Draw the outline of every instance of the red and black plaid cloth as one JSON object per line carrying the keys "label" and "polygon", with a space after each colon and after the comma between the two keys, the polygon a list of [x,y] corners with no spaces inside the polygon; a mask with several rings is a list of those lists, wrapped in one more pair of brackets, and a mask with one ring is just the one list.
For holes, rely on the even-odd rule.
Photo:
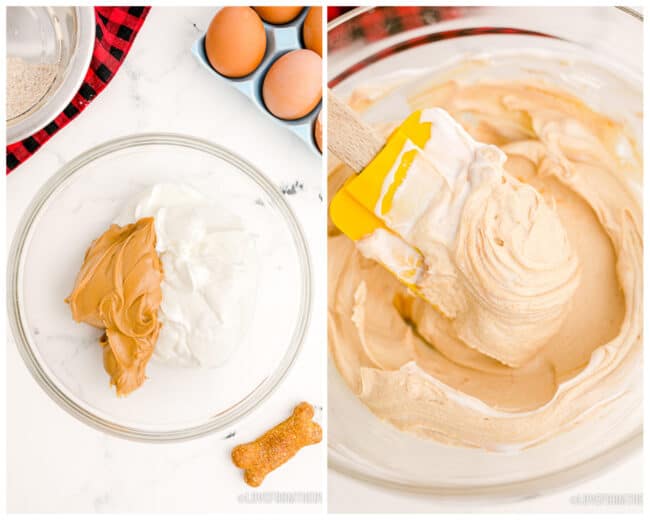
{"label": "red and black plaid cloth", "polygon": [[[328,32],[328,51],[334,50],[347,45],[354,40],[362,40],[370,42],[379,40],[393,34],[407,30],[414,29],[440,21],[456,18],[463,12],[464,7],[418,6],[405,6],[401,7],[378,7],[364,12],[354,18],[344,25],[340,25]],[[328,8],[328,20],[330,21],[354,8],[338,6]]]}
{"label": "red and black plaid cloth", "polygon": [[[381,40],[395,34],[459,17],[470,10],[479,9],[479,7],[470,7],[417,6],[413,7],[377,7],[363,11],[344,23],[339,25],[328,31],[328,52],[332,53],[341,48]],[[373,63],[392,55],[419,46],[442,40],[464,36],[475,36],[485,34],[510,34],[514,33],[546,37],[552,37],[548,34],[505,27],[480,26],[433,32],[410,38],[406,41],[396,43],[360,60],[328,81],[328,86],[332,88],[347,78]],[[330,7],[328,11],[329,21],[352,9],[347,7]]]}
{"label": "red and black plaid cloth", "polygon": [[54,120],[31,136],[7,146],[6,153],[7,175],[24,162],[55,134],[80,114],[85,108],[106,86],[114,76],[124,60],[151,7],[130,7],[95,7],[96,29],[95,45],[90,67],[78,92],[66,108]]}

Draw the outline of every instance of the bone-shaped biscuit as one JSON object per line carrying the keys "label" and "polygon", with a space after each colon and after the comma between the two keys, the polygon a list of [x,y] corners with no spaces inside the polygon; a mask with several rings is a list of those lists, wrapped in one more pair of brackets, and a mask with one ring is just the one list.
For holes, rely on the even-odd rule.
{"label": "bone-shaped biscuit", "polygon": [[320,442],[322,438],[322,429],[316,422],[312,421],[314,410],[310,403],[302,402],[295,407],[291,416],[265,433],[254,441],[236,446],[232,452],[232,460],[236,466],[245,470],[244,479],[247,484],[253,487],[259,486],[263,481],[266,475],[288,461],[303,447]]}

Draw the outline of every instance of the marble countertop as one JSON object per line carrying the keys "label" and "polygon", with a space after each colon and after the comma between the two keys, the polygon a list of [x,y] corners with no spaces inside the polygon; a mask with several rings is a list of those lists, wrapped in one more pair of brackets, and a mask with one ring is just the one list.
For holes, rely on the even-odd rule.
{"label": "marble countertop", "polygon": [[[323,509],[326,453],[325,442],[302,451],[284,467],[269,476],[263,486],[254,490],[243,483],[241,472],[230,463],[230,450],[234,445],[251,440],[289,414],[293,406],[303,399],[320,406],[324,405],[325,349],[325,277],[315,276],[312,320],[303,349],[286,379],[262,407],[227,432],[216,433],[194,441],[159,445],[127,441],[93,430],[63,411],[43,392],[26,369],[9,334],[7,349],[7,464],[8,468],[7,507],[10,512],[209,512],[221,511],[264,512],[319,512]],[[41,185],[64,164],[82,152],[109,139],[140,132],[171,132],[197,136],[213,141],[248,159],[280,187],[303,227],[309,243],[314,273],[325,272],[324,204],[322,198],[321,160],[297,137],[265,116],[243,95],[202,68],[190,52],[193,43],[206,29],[215,8],[153,8],[121,69],[100,96],[84,112],[7,178],[7,241],[9,246],[21,215]]]}

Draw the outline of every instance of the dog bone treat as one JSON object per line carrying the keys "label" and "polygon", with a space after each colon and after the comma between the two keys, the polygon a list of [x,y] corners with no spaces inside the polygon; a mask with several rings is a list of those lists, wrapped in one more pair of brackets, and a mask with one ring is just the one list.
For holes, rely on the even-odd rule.
{"label": "dog bone treat", "polygon": [[322,429],[316,422],[312,421],[314,410],[310,404],[303,402],[295,407],[291,416],[265,433],[255,441],[237,446],[232,450],[232,460],[236,466],[245,470],[244,479],[247,484],[254,487],[261,485],[266,475],[288,461],[302,448],[309,445],[319,443],[322,439]]}
{"label": "dog bone treat", "polygon": [[113,225],[91,245],[86,254],[72,292],[66,300],[70,305],[74,320],[105,330],[100,340],[103,351],[104,366],[118,395],[126,395],[141,386],[146,378],[145,368],[152,355],[159,333],[158,309],[162,299],[161,283],[163,278],[162,264],[156,251],[156,236],[153,218],[142,218],[136,222],[122,227]]}

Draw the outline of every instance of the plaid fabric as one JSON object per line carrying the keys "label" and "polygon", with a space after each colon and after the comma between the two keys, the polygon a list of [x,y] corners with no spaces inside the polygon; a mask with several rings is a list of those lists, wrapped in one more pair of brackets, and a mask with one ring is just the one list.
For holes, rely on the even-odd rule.
{"label": "plaid fabric", "polygon": [[[352,41],[359,40],[370,42],[378,40],[399,32],[420,27],[444,20],[456,18],[463,12],[464,7],[416,6],[405,6],[403,7],[378,7],[365,12],[346,23],[335,28],[328,33],[328,51],[334,51],[341,47],[349,45]],[[331,20],[350,10],[350,7],[335,7],[328,10],[328,19]]]}
{"label": "plaid fabric", "polygon": [[330,21],[337,17],[354,8],[355,7],[341,6],[327,6],[327,17],[328,21]]}
{"label": "plaid fabric", "polygon": [[[371,9],[328,31],[328,52],[334,52],[338,49],[354,44],[377,41],[398,33],[443,21],[457,18],[468,10],[477,9],[474,7],[378,7]],[[436,32],[413,38],[386,48],[352,65],[328,82],[328,86],[332,88],[347,78],[375,62],[408,49],[433,42],[463,36],[471,36],[483,34],[496,34],[513,33],[549,37],[547,34],[504,27],[492,27],[486,26]],[[351,8],[341,8],[335,12],[328,12],[328,16],[333,15],[339,16]]]}
{"label": "plaid fabric", "polygon": [[31,136],[6,147],[6,174],[10,173],[32,155],[55,134],[80,114],[85,108],[107,85],[120,67],[128,52],[151,7],[134,7],[95,7],[96,29],[95,45],[90,67],[78,92],[66,108],[54,120]]}

